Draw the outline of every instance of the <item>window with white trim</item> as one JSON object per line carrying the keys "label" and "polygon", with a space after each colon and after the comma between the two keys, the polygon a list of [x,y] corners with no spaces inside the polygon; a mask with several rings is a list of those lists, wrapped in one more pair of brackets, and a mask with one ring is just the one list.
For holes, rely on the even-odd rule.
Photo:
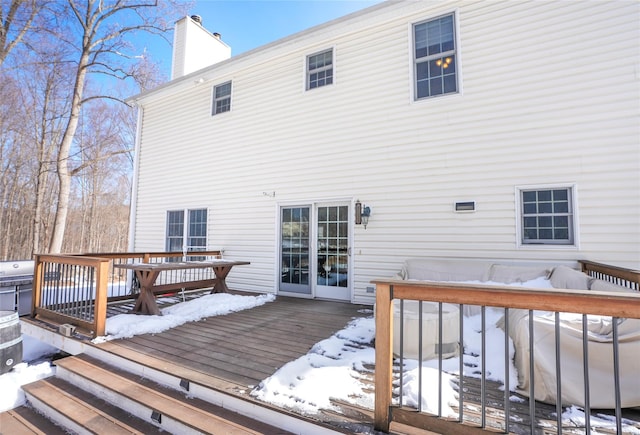
{"label": "window with white trim", "polygon": [[456,42],[454,13],[435,19],[415,24],[413,28],[414,45],[415,99],[419,99],[458,92],[458,69],[456,51]]}
{"label": "window with white trim", "polygon": [[331,49],[307,57],[307,84],[306,89],[308,90],[332,84],[333,82],[333,50]]}
{"label": "window with white trim", "polygon": [[231,100],[232,82],[230,81],[220,85],[214,86],[213,96],[212,111],[212,115],[214,115],[230,111],[231,109]]}
{"label": "window with white trim", "polygon": [[206,250],[207,242],[207,209],[192,209],[188,210],[176,210],[167,212],[166,249],[169,252],[183,252],[202,251]]}
{"label": "window with white trim", "polygon": [[573,198],[574,194],[572,187],[553,187],[551,188],[524,188],[519,191],[521,230],[521,243],[525,245],[541,244],[546,245],[575,245],[575,226]]}

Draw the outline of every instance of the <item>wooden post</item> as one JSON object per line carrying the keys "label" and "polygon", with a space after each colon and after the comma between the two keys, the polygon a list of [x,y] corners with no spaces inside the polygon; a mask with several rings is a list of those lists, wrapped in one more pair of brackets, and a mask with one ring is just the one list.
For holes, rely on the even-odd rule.
{"label": "wooden post", "polygon": [[36,307],[38,307],[40,303],[41,299],[43,279],[43,264],[40,255],[35,255],[34,262],[34,280],[32,286],[32,302],[31,317],[35,319],[36,313]]}
{"label": "wooden post", "polygon": [[392,286],[386,284],[376,284],[375,343],[375,397],[374,420],[374,429],[381,431],[388,432],[390,423],[390,407],[392,398],[393,342],[393,303],[391,293]]}
{"label": "wooden post", "polygon": [[109,268],[109,259],[100,259],[96,266],[96,294],[94,311],[94,337],[105,335],[106,325],[107,292]]}

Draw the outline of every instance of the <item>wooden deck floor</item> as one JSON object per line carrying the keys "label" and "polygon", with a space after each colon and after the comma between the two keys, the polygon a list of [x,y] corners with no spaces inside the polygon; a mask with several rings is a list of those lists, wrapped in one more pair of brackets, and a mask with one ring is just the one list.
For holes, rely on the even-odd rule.
{"label": "wooden deck floor", "polygon": [[[372,307],[347,303],[284,297],[278,297],[275,301],[251,309],[191,322],[161,333],[139,335],[126,339],[110,341],[99,345],[103,349],[149,366],[161,366],[166,370],[185,379],[243,399],[257,402],[249,393],[265,379],[272,375],[282,366],[307,354],[315,344],[344,329],[352,319],[373,315]],[[358,418],[338,413],[323,413],[314,419],[346,433],[373,433],[373,411],[364,410],[364,414]],[[109,307],[109,315],[128,312],[133,303],[118,303]],[[408,429],[398,433],[425,433]],[[197,297],[198,293],[186,294],[187,299]]]}
{"label": "wooden deck floor", "polygon": [[354,304],[292,298],[278,297],[275,301],[255,308],[182,325],[159,334],[138,335],[128,339],[113,341],[109,343],[152,357],[163,359],[194,371],[213,376],[228,384],[227,389],[244,391],[257,385],[285,364],[306,354],[316,343],[329,337],[346,326],[353,319],[372,315],[371,308]]}
{"label": "wooden deck floor", "polygon": [[[127,339],[112,341],[99,345],[110,351],[143,362],[156,361],[184,377],[224,392],[252,400],[248,393],[263,380],[285,364],[306,354],[316,343],[329,337],[346,326],[354,318],[372,316],[371,307],[344,303],[282,297],[278,297],[275,301],[255,308],[182,325],[159,334],[146,334]],[[352,433],[372,433],[372,411],[352,407],[347,404],[336,404],[343,407],[343,413],[323,412],[321,417],[324,422]],[[464,419],[473,425],[479,423],[480,387],[477,379],[465,378]],[[528,399],[522,397],[517,401],[510,402],[512,433],[529,433]],[[488,382],[487,386],[489,421],[496,418],[494,428],[500,427],[499,420],[504,413],[500,385]],[[540,433],[547,434],[556,433],[555,406],[536,404],[536,415]],[[131,307],[122,303],[109,306],[110,315],[128,311]],[[572,423],[563,428],[564,433],[583,433],[579,424]],[[640,422],[640,412],[625,409],[624,417]],[[373,390],[373,370],[366,374]],[[197,297],[198,293],[187,294],[187,299]],[[631,424],[640,431],[640,424]],[[613,433],[604,429],[602,433]],[[601,411],[593,414],[605,414]]]}

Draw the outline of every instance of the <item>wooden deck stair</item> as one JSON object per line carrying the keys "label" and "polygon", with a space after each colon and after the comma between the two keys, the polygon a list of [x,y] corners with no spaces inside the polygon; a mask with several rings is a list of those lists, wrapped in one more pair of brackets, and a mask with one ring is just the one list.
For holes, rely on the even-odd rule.
{"label": "wooden deck stair", "polygon": [[[37,410],[59,425],[76,433],[121,434],[175,433],[250,434],[283,434],[290,433],[197,399],[187,397],[181,392],[173,390],[119,369],[86,355],[79,355],[58,360],[56,377],[42,380],[23,386],[28,402]],[[44,433],[36,431],[30,432],[26,430],[10,433]],[[5,420],[9,421],[6,416],[2,421],[3,425],[1,432],[5,433]]]}

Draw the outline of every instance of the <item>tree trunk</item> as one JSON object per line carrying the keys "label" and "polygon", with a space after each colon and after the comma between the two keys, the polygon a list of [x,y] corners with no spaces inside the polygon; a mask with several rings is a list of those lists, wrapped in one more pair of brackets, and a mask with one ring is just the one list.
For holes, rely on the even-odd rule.
{"label": "tree trunk", "polygon": [[86,67],[89,62],[89,51],[85,40],[84,49],[77,69],[71,106],[70,116],[60,144],[57,162],[57,169],[59,184],[59,191],[53,231],[49,251],[51,253],[61,253],[68,213],[71,188],[71,173],[69,167],[69,159],[71,146],[78,126],[84,88],[86,75]]}

